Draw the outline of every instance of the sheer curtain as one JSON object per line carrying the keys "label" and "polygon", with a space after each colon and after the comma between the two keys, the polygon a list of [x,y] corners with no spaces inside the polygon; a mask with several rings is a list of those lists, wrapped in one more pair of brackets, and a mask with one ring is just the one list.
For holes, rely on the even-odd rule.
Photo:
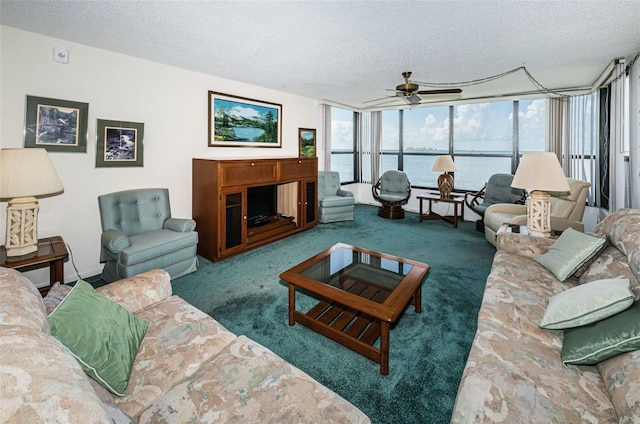
{"label": "sheer curtain", "polygon": [[324,161],[324,170],[331,170],[331,106],[323,103],[322,108],[322,122],[323,128],[322,135],[323,139]]}
{"label": "sheer curtain", "polygon": [[550,99],[547,106],[547,129],[546,142],[547,150],[556,153],[566,177],[588,181],[592,184],[588,200],[589,205],[599,204],[598,195],[598,178],[598,137],[597,124],[598,120],[597,93],[578,96],[564,97]]}
{"label": "sheer curtain", "polygon": [[[610,102],[609,106],[610,114],[609,147],[609,158],[608,158],[610,181],[610,197],[609,210],[614,211],[627,206],[625,200],[629,198],[628,174],[629,170],[625,165],[625,153],[628,154],[629,146],[627,139],[628,133],[626,127],[628,120],[627,81],[625,77],[625,72],[626,68],[624,59],[616,62],[613,72],[613,81],[610,86]],[[619,182],[624,181],[625,183],[614,186],[613,181]]]}
{"label": "sheer curtain", "polygon": [[368,184],[375,184],[379,177],[380,147],[381,127],[382,113],[378,111],[376,112],[360,112],[360,122],[358,145],[358,156],[360,167],[359,181]]}

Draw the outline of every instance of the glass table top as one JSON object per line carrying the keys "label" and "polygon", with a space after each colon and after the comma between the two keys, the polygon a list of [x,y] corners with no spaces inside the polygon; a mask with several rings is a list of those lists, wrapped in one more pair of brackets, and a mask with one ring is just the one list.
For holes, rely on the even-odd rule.
{"label": "glass table top", "polygon": [[414,265],[397,260],[376,256],[366,252],[361,252],[342,247],[336,250],[300,272],[304,276],[378,302],[382,303],[412,269]]}

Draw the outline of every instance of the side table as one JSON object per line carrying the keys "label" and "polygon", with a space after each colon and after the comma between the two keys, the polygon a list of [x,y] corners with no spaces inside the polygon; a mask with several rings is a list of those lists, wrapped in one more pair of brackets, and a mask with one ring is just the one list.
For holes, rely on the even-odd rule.
{"label": "side table", "polygon": [[12,268],[26,271],[49,266],[50,270],[50,282],[49,286],[38,288],[42,296],[46,295],[53,284],[57,281],[64,284],[64,262],[68,257],[68,252],[63,239],[58,235],[53,237],[38,239],[38,251],[26,255],[14,257],[7,257],[5,246],[0,246],[0,267]]}
{"label": "side table", "polygon": [[[452,193],[450,198],[443,198],[438,195],[427,194],[423,195],[418,195],[417,198],[419,201],[420,208],[419,215],[419,221],[428,220],[441,219],[452,224],[454,228],[457,228],[458,220],[464,220],[464,195]],[[452,215],[441,215],[432,211],[432,202],[443,202],[453,204],[454,214]],[[423,213],[423,201],[428,200],[428,210],[426,214]]]}

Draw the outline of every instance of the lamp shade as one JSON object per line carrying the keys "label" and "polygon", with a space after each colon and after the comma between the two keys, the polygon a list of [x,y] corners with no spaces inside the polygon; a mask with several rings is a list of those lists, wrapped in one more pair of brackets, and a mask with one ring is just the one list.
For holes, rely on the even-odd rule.
{"label": "lamp shade", "polygon": [[534,153],[525,153],[522,157],[512,182],[511,187],[518,188],[533,190],[560,192],[566,192],[571,190],[556,155],[551,152],[536,152]]}
{"label": "lamp shade", "polygon": [[57,173],[44,148],[17,148],[13,149],[0,149],[0,198],[10,199],[29,196],[36,197],[60,193],[64,190]]}
{"label": "lamp shade", "polygon": [[450,155],[440,155],[436,157],[433,166],[432,171],[445,172],[453,172],[458,171]]}

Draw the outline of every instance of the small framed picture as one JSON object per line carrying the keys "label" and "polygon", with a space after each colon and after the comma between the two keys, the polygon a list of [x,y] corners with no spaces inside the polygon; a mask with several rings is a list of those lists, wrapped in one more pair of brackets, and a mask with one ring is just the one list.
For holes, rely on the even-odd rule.
{"label": "small framed picture", "polygon": [[97,142],[96,167],[143,167],[143,147],[144,123],[139,123],[97,119]]}
{"label": "small framed picture", "polygon": [[299,128],[299,157],[316,157],[316,129]]}
{"label": "small framed picture", "polygon": [[32,96],[26,95],[26,104],[24,138],[24,144],[26,148],[33,147],[44,148],[50,152],[73,152],[86,153],[88,113],[88,103]]}

